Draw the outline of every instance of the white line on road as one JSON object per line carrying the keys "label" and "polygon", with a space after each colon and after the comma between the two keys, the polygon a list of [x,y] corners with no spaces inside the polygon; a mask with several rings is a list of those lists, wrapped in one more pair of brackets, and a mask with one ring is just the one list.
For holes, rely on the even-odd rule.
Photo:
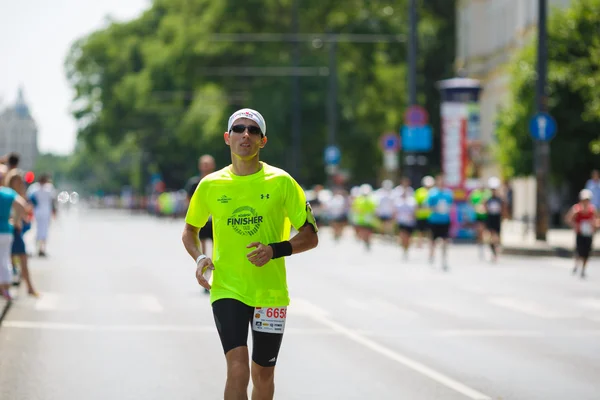
{"label": "white line on road", "polygon": [[[97,331],[142,332],[174,332],[213,333],[217,332],[215,326],[171,325],[109,325],[93,324],[73,323],[51,322],[27,321],[13,321],[9,320],[2,323],[2,328],[31,329],[77,331],[84,331],[93,332]],[[325,328],[286,328],[286,334],[299,335],[337,335],[337,333]]]}
{"label": "white line on road", "polygon": [[[435,331],[404,331],[400,333],[393,331],[387,332],[367,330],[353,330],[358,335],[378,338],[437,337],[493,337],[500,338],[504,337],[517,338],[544,338],[549,337],[560,338],[583,337],[595,337],[600,336],[600,330],[539,331],[533,330],[479,330],[475,329],[455,330],[450,329]],[[11,320],[2,322],[2,328],[81,331],[106,331],[139,332],[178,332],[209,333],[216,332],[216,328],[212,326],[174,325],[110,325],[56,322],[24,321]],[[295,335],[323,335],[327,336],[345,334],[328,328],[303,328],[287,327],[284,333]],[[596,321],[600,321],[599,317]]]}
{"label": "white line on road", "polygon": [[576,315],[572,315],[560,314],[537,303],[527,300],[509,297],[492,297],[488,299],[492,304],[537,317],[547,319],[570,318],[576,318]]}
{"label": "white line on road", "polygon": [[600,299],[595,298],[591,297],[581,299],[580,304],[585,307],[600,310]]}
{"label": "white line on road", "polygon": [[[467,397],[474,400],[491,400],[491,397],[484,394],[437,371],[421,363],[394,351],[369,339],[353,330],[342,325],[334,321],[325,314],[327,314],[323,309],[323,312],[316,312],[310,315],[312,319],[328,327],[353,341],[405,366],[406,367],[431,379],[446,387],[466,396]],[[317,305],[312,307],[318,309]]]}
{"label": "white line on road", "polygon": [[418,313],[412,310],[400,307],[388,301],[378,298],[372,299],[372,304],[380,311],[384,312],[388,317],[391,315],[397,314],[401,315],[405,317],[413,318],[418,316]]}
{"label": "white line on road", "polygon": [[39,311],[48,311],[59,310],[59,309],[67,311],[68,310],[73,310],[77,309],[76,303],[62,301],[65,298],[57,293],[48,292],[44,292],[39,299],[36,300],[34,308]]}
{"label": "white line on road", "polygon": [[361,311],[365,311],[369,309],[367,303],[363,301],[359,301],[351,298],[349,298],[345,300],[346,305],[350,307]]}

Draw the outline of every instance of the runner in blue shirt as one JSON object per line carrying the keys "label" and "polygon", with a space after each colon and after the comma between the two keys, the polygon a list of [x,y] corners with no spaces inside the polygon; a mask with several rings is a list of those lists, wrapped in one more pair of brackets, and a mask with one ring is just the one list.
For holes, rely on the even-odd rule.
{"label": "runner in blue shirt", "polygon": [[449,237],[450,221],[450,208],[453,201],[453,195],[451,190],[444,187],[444,182],[442,174],[436,177],[436,183],[434,187],[429,190],[427,202],[432,212],[429,217],[428,221],[432,235],[430,251],[430,263],[434,262],[435,247],[437,239],[442,239],[442,270],[448,270],[447,257],[447,248]]}

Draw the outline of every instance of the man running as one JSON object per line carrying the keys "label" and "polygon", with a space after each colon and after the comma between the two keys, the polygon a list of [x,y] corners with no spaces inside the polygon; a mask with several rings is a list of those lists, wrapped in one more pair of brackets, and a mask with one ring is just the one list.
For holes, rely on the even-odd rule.
{"label": "man running", "polygon": [[575,265],[572,272],[576,276],[579,266],[581,266],[581,277],[583,280],[586,276],[585,270],[592,248],[593,236],[598,227],[598,212],[591,202],[593,195],[590,189],[582,189],[579,195],[580,200],[577,204],[573,205],[565,217],[565,221],[575,230],[576,236],[576,248]]}
{"label": "man running", "polygon": [[416,209],[415,213],[416,219],[416,224],[415,229],[418,233],[417,240],[417,247],[421,247],[423,240],[428,235],[430,228],[428,223],[428,219],[431,213],[431,210],[428,205],[427,200],[429,190],[435,185],[435,179],[431,176],[425,176],[422,180],[422,186],[415,191],[414,196],[416,203]]}
{"label": "man running", "polygon": [[[187,214],[182,240],[187,251],[197,264],[196,279],[201,286],[211,290],[210,297],[215,321],[227,362],[227,376],[224,394],[224,400],[246,399],[250,373],[253,381],[252,399],[272,399],[274,394],[274,371],[285,327],[287,306],[289,302],[284,257],[312,249],[318,245],[317,227],[305,194],[296,181],[287,172],[259,161],[259,154],[267,142],[265,120],[259,112],[251,109],[243,109],[232,113],[223,139],[230,148],[232,164],[202,179],[192,197]],[[202,253],[198,240],[198,231],[206,222],[211,214],[213,218],[214,240],[214,257],[210,258]],[[249,326],[251,326],[253,343],[252,364],[250,369],[247,340]],[[208,282],[207,273],[214,270],[212,289]],[[299,232],[290,240],[290,223]]]}
{"label": "man running", "polygon": [[416,203],[411,191],[404,189],[398,189],[399,196],[396,200],[396,210],[395,214],[398,227],[400,243],[404,251],[404,260],[408,259],[408,252],[410,244],[410,239],[416,223],[415,214]]}
{"label": "man running", "polygon": [[498,247],[500,244],[500,238],[502,219],[505,214],[505,203],[498,192],[501,185],[501,180],[495,177],[491,177],[488,181],[488,188],[490,189],[491,193],[490,197],[486,200],[485,206],[486,212],[486,227],[490,236],[490,246],[492,253],[492,261],[496,263],[498,255]]}
{"label": "man running", "polygon": [[[187,193],[189,203],[200,181],[206,176],[214,171],[216,165],[215,160],[211,155],[205,154],[198,159],[198,167],[199,175],[193,177],[189,179],[185,186],[185,190]],[[199,237],[202,248],[202,254],[208,254],[207,242],[208,240],[213,241],[212,224],[212,217],[209,217],[207,223],[199,230]]]}
{"label": "man running", "polygon": [[449,240],[450,218],[450,208],[453,201],[453,195],[451,191],[444,187],[444,183],[443,176],[439,175],[435,180],[436,184],[433,188],[429,190],[427,202],[432,211],[428,220],[432,235],[430,251],[430,261],[432,264],[434,260],[436,241],[438,239],[442,239],[442,263],[441,265],[443,270],[448,270],[447,255],[447,248]]}
{"label": "man running", "polygon": [[486,228],[488,214],[486,208],[486,204],[491,195],[490,191],[482,187],[479,181],[476,186],[469,196],[469,201],[475,212],[475,219],[474,223],[476,234],[476,240],[479,251],[479,258],[484,259],[484,235]]}
{"label": "man running", "polygon": [[[216,164],[214,159],[211,155],[205,154],[198,159],[198,167],[199,175],[190,178],[186,184],[184,189],[187,193],[188,207],[192,197],[200,181],[210,173],[214,172]],[[206,223],[199,231],[199,237],[202,253],[208,256],[212,256],[208,246],[208,241],[213,242],[212,216],[209,217]],[[204,293],[208,294],[209,290],[204,287]]]}

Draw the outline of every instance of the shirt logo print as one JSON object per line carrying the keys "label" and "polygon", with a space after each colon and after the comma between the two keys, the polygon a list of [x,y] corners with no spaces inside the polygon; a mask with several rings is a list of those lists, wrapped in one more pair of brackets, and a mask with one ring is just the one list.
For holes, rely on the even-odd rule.
{"label": "shirt logo print", "polygon": [[225,195],[222,195],[221,197],[216,200],[222,204],[226,204],[233,199]]}
{"label": "shirt logo print", "polygon": [[261,199],[269,199],[270,197],[270,195],[268,194],[261,194],[260,197],[261,195]]}

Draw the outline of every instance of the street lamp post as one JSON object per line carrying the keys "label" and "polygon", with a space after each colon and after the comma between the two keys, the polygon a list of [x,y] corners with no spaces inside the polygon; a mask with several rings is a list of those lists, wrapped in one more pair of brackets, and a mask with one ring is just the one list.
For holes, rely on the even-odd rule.
{"label": "street lamp post", "polygon": [[[535,145],[536,200],[536,224],[535,228],[536,236],[536,240],[546,241],[546,236],[548,228],[548,193],[547,189],[549,169],[550,149],[548,141],[536,140]],[[537,60],[536,104],[537,113],[547,112],[547,95],[546,91],[547,69],[547,0],[538,0],[538,37]]]}

